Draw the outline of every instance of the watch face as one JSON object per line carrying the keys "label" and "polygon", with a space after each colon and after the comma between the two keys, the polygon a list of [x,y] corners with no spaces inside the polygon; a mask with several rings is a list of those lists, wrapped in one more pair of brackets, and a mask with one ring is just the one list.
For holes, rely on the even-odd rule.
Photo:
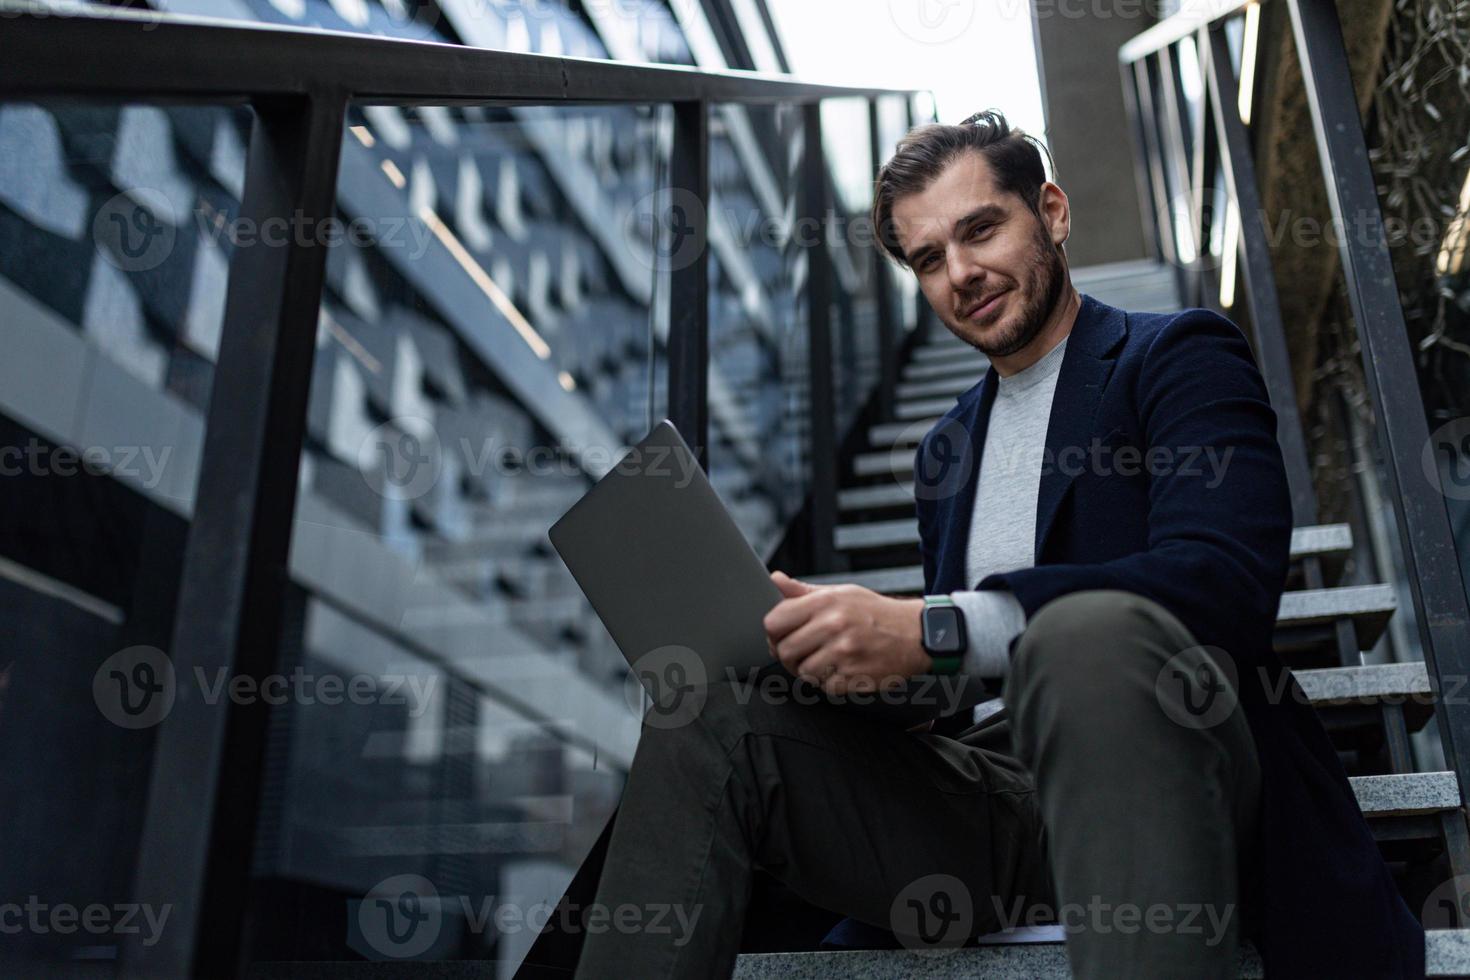
{"label": "watch face", "polygon": [[925,609],[924,622],[924,646],[930,653],[957,653],[963,648],[963,639],[959,611],[952,607],[933,607]]}

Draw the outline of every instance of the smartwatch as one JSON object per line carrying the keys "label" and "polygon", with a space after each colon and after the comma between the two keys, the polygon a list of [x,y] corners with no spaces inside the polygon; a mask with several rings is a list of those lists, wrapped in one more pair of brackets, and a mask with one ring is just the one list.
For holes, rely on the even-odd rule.
{"label": "smartwatch", "polygon": [[922,645],[932,658],[933,664],[930,674],[954,674],[959,672],[967,645],[963,613],[948,595],[924,596],[925,605],[921,615],[922,633]]}

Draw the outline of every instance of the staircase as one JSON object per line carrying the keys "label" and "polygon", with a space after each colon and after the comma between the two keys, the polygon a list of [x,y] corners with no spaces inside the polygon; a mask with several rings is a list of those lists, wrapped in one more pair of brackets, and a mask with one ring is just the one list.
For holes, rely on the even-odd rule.
{"label": "staircase", "polygon": [[[1470,853],[1454,772],[1415,772],[1408,738],[1432,717],[1434,704],[1424,663],[1362,664],[1359,652],[1373,647],[1397,609],[1395,590],[1387,584],[1345,584],[1340,581],[1354,538],[1346,523],[1295,527],[1291,543],[1292,568],[1278,614],[1274,645],[1319,713],[1343,758],[1360,805],[1387,858],[1412,871],[1445,856],[1452,875],[1470,873]],[[817,583],[852,582],[889,594],[920,595],[924,586],[912,484],[913,458],[919,440],[986,371],[987,360],[936,324],[912,351],[897,385],[893,416],[870,427],[865,450],[854,455],[838,493],[837,553],[851,571],[807,577]],[[982,976],[1067,977],[1067,956],[1058,930],[1050,941],[1011,942],[1004,933],[982,938],[980,948],[941,952],[871,951],[742,955],[735,976],[741,980],[782,977],[935,978]],[[1129,310],[1166,312],[1182,308],[1172,268],[1145,260],[1073,270],[1073,285],[1103,302]],[[1470,930],[1432,930],[1427,945],[1430,976],[1470,975]],[[1242,949],[1241,977],[1261,977],[1261,966],[1254,949]]]}

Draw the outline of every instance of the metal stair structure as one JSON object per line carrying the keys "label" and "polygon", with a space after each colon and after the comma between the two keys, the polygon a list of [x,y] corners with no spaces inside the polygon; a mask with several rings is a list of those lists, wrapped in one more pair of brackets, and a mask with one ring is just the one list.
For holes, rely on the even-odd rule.
{"label": "metal stair structure", "polygon": [[[1396,590],[1388,584],[1341,581],[1354,538],[1348,524],[1314,524],[1295,527],[1290,548],[1292,567],[1278,612],[1275,646],[1323,721],[1346,763],[1357,800],[1387,859],[1415,864],[1445,856],[1454,875],[1470,873],[1470,850],[1454,771],[1416,772],[1408,738],[1432,719],[1435,699],[1424,662],[1364,664],[1359,652],[1372,648],[1397,610]],[[814,584],[856,583],[886,594],[921,595],[924,585],[912,483],[915,450],[920,439],[983,375],[989,364],[983,355],[931,322],[901,369],[892,416],[869,426],[865,448],[853,455],[837,493],[836,552],[849,571],[807,576]],[[1002,934],[981,938],[981,947],[949,951],[867,951],[742,955],[735,976],[741,980],[804,976],[948,978],[966,976],[1066,977],[1068,960],[1059,934],[1049,941],[1012,941]],[[1077,289],[1106,303],[1134,311],[1169,312],[1183,308],[1172,269],[1165,264],[1144,261],[1076,269],[1071,276]],[[1428,938],[1429,976],[1470,975],[1470,930],[1432,930]],[[1261,963],[1248,943],[1242,951],[1240,977],[1261,977]]]}

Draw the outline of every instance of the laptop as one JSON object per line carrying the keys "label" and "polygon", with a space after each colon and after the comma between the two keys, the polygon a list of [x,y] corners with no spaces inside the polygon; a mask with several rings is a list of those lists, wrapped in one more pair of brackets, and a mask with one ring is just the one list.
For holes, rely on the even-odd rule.
{"label": "laptop", "polygon": [[[668,419],[658,424],[549,529],[549,539],[644,686],[667,678],[678,687],[700,686],[722,680],[750,681],[756,671],[790,676],[770,654],[762,619],[783,598],[764,565],[717,495],[689,446]],[[968,707],[983,696],[976,681],[965,704],[957,704],[956,688],[967,684],[962,677],[912,679],[905,689],[867,697],[828,698],[817,686],[793,679],[797,693],[877,715],[887,722],[909,726]],[[649,689],[657,702],[660,691]]]}

